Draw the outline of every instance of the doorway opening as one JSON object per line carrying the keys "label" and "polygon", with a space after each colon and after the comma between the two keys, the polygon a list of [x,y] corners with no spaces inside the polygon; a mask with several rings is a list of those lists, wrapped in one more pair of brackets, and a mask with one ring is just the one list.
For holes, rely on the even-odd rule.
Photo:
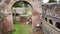
{"label": "doorway opening", "polygon": [[13,20],[14,24],[13,22],[14,26],[14,31],[10,33],[13,34],[31,34],[32,28],[31,24],[32,26],[32,8],[30,4],[28,2],[24,1],[19,1],[15,3],[12,8],[13,14],[12,12]]}

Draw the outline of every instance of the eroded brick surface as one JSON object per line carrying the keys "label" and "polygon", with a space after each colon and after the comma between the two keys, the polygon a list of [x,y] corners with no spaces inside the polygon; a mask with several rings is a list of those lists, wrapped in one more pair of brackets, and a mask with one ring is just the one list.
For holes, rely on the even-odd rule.
{"label": "eroded brick surface", "polygon": [[[13,29],[13,19],[12,12],[12,8],[13,4],[19,1],[25,1],[31,4],[32,8],[32,14],[33,12],[32,21],[32,26],[34,30],[35,24],[40,22],[39,19],[40,15],[39,17],[39,13],[41,13],[41,5],[39,4],[41,4],[39,0],[8,0],[10,1],[6,0],[2,0],[1,5],[0,3],[0,7],[1,11],[0,9],[1,13],[7,14],[6,15],[5,19],[4,17],[3,19],[3,23],[2,21],[3,25],[2,23],[3,27],[3,31],[7,32],[8,31],[12,31]],[[36,13],[36,14],[35,15],[35,13]]]}

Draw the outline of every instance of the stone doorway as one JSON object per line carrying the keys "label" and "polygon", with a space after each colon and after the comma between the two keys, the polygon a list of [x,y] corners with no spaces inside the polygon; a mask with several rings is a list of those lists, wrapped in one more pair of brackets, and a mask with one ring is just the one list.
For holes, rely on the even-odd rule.
{"label": "stone doorway", "polygon": [[[14,24],[14,28],[13,29],[15,30],[12,32],[11,34],[15,34],[15,33],[22,34],[23,33],[23,34],[31,34],[32,33],[32,6],[29,3],[25,1],[18,1],[18,2],[16,2],[15,4],[14,3],[12,7],[13,24]],[[16,32],[22,29],[23,29],[22,32]],[[26,32],[24,32],[25,30]],[[16,29],[19,29],[19,30]],[[15,32],[13,33],[13,32]],[[30,25],[29,24],[30,24]],[[18,28],[19,27],[19,28]],[[22,27],[23,27],[23,28]],[[25,29],[26,28],[26,29]]]}
{"label": "stone doorway", "polygon": [[[39,14],[40,12],[39,12],[41,8],[40,8],[41,5],[40,5],[40,1],[37,0],[10,0],[8,1],[8,0],[4,0],[2,2],[1,8],[3,7],[4,9],[3,10],[5,10],[4,12],[8,12],[6,13],[6,18],[3,19],[7,19],[7,21],[4,20],[2,20],[5,21],[4,23],[6,23],[5,25],[3,25],[6,28],[5,30],[8,30],[4,32],[7,32],[8,31],[9,32],[13,30],[13,17],[12,17],[12,13],[13,12],[12,9],[13,7],[12,7],[14,3],[18,2],[18,1],[26,1],[31,4],[33,10],[32,12],[33,13],[33,17],[32,17],[32,26],[34,30],[34,27],[36,23],[39,23],[40,21],[39,21],[39,18],[40,16],[39,16],[40,14]],[[37,17],[37,18],[34,18],[34,17]],[[18,15],[18,14],[15,14]],[[36,14],[34,15],[34,14]],[[9,25],[7,26],[7,25]],[[13,14],[14,15],[14,14]],[[7,23],[6,22],[7,22]],[[34,32],[35,33],[35,32]]]}
{"label": "stone doorway", "polygon": [[[12,13],[13,17],[13,20],[15,20],[19,22],[20,22],[20,24],[27,24],[28,22],[28,21],[32,22],[32,8],[30,4],[28,2],[24,1],[20,1],[16,2],[13,6],[12,10],[13,14]],[[26,22],[27,22],[27,23],[26,23]]]}

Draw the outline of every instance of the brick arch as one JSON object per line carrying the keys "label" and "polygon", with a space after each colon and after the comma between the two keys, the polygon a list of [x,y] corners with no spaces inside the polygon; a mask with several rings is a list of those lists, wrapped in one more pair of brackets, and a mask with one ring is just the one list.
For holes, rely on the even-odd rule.
{"label": "brick arch", "polygon": [[26,1],[19,1],[21,0],[14,2],[11,7],[12,9],[13,7],[13,5],[18,2],[27,2],[31,7],[32,8],[33,8],[30,2]]}
{"label": "brick arch", "polygon": [[[39,12],[36,10],[35,10],[34,6],[35,8],[34,4],[35,3],[27,0],[17,0],[15,1],[12,3],[11,2],[11,6],[10,6],[12,10],[12,7],[16,2],[21,1],[23,2],[24,1],[28,2],[32,7],[31,6],[33,15],[32,19],[33,20],[32,24],[33,22],[32,27],[36,27],[34,26],[38,21],[39,23]],[[37,17],[38,18],[33,18],[33,17]],[[35,19],[35,20],[34,21],[34,19]]]}
{"label": "brick arch", "polygon": [[[31,1],[31,0],[10,0],[10,2],[9,3],[6,3],[5,2],[2,4],[3,5],[5,6],[5,9],[7,9],[8,14],[6,12],[7,15],[6,18],[3,19],[7,19],[7,22],[4,27],[8,28],[4,30],[8,30],[9,31],[13,30],[13,19],[12,18],[14,17],[12,16],[12,7],[14,3],[18,2],[18,1],[25,1],[31,4],[32,7],[32,13],[34,14],[32,15],[33,17],[32,17],[32,26],[34,28],[35,25],[36,23],[39,23],[39,19],[41,19],[39,18],[40,17],[39,11],[37,9],[41,10],[38,7],[39,4],[38,4],[38,2],[37,2],[38,0]],[[6,26],[7,24],[8,26]],[[38,17],[36,18],[36,17]],[[5,4],[5,5],[4,4]],[[5,21],[5,20],[4,20]]]}
{"label": "brick arch", "polygon": [[[14,1],[16,2],[12,3],[11,9],[13,10],[13,5],[14,5],[19,2],[26,2],[31,6],[31,10],[33,10],[33,8],[31,4],[30,3],[30,2],[23,0],[25,1],[19,1],[21,0],[17,1]],[[13,11],[12,10],[12,12],[13,12]]]}
{"label": "brick arch", "polygon": [[9,8],[10,6],[12,10],[12,7],[15,3],[19,1],[23,2],[24,1],[28,3],[32,6],[32,3],[28,0],[12,0],[14,1],[10,2],[9,6],[10,4]]}

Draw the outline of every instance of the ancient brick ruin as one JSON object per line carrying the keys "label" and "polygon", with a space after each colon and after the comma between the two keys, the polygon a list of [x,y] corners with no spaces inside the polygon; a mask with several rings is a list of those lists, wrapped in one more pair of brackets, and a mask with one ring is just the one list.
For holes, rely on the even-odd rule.
{"label": "ancient brick ruin", "polygon": [[[2,28],[3,29],[3,32],[2,33],[5,34],[5,33],[13,30],[13,16],[12,16],[12,7],[14,3],[18,2],[18,1],[25,1],[28,2],[29,4],[31,4],[32,7],[32,12],[33,14],[32,14],[32,26],[34,30],[36,23],[40,23],[40,13],[41,13],[41,9],[42,7],[41,7],[41,1],[40,0],[1,0],[1,2],[0,2],[0,13],[3,13],[1,15],[4,17],[2,18],[3,20],[2,20],[2,25],[4,26]],[[3,14],[3,15],[2,15]],[[37,18],[36,17],[37,17]],[[1,27],[0,28],[1,28]],[[3,32],[4,32],[4,33]]]}
{"label": "ancient brick ruin", "polygon": [[[0,24],[0,31],[1,33],[0,34],[7,34],[9,32],[13,30],[13,16],[12,15],[13,13],[12,13],[13,10],[12,9],[13,9],[13,6],[15,3],[19,1],[22,1],[22,2],[25,1],[25,2],[28,2],[31,5],[31,8],[32,8],[32,29],[33,29],[33,34],[37,34],[36,30],[37,28],[41,28],[41,27],[36,27],[36,26],[39,26],[39,24],[41,25],[42,24],[42,28],[41,31],[43,31],[45,34],[60,34],[60,30],[59,31],[60,27],[57,27],[60,26],[60,23],[59,22],[60,22],[60,19],[59,18],[60,18],[60,12],[59,12],[60,11],[60,3],[47,3],[47,4],[42,4],[41,0],[1,0],[1,2],[0,2],[0,14],[1,16],[0,16],[0,22],[1,24]],[[42,29],[44,29],[42,30]],[[39,31],[39,32],[41,32]]]}
{"label": "ancient brick ruin", "polygon": [[48,4],[43,4],[42,7],[43,11],[42,16],[42,21],[43,23],[42,22],[43,32],[46,34],[59,34],[60,32],[60,24],[59,26],[60,22],[60,3],[46,3]]}

